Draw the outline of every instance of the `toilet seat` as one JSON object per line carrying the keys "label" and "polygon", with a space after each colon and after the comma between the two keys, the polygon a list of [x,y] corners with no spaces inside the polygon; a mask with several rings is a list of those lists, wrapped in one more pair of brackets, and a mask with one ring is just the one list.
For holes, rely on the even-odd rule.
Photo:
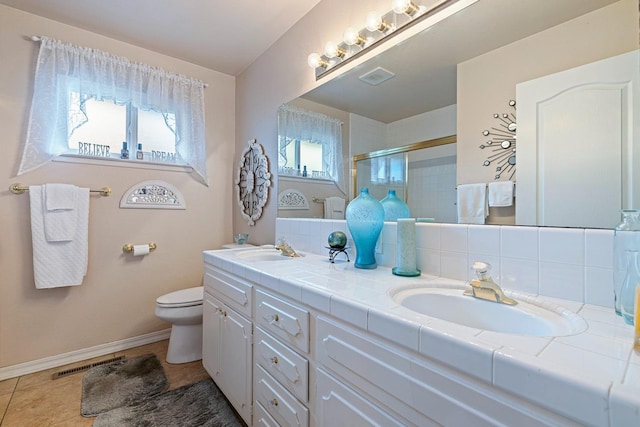
{"label": "toilet seat", "polygon": [[176,291],[163,295],[157,298],[156,301],[157,306],[162,307],[175,308],[202,305],[203,301],[203,286],[199,286],[197,287],[189,288]]}

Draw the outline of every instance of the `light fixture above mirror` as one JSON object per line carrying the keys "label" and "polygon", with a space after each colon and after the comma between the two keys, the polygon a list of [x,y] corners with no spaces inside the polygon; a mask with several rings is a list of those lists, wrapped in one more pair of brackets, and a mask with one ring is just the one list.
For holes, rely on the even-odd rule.
{"label": "light fixture above mirror", "polygon": [[392,0],[392,9],[382,15],[374,11],[368,13],[365,18],[364,27],[358,31],[355,27],[348,27],[343,34],[343,41],[336,43],[330,41],[326,43],[323,54],[311,53],[308,57],[308,65],[315,70],[317,79],[365,51],[412,25],[429,17],[441,13],[441,17],[432,21],[434,23],[479,0],[422,0],[422,4],[417,4],[410,0]]}

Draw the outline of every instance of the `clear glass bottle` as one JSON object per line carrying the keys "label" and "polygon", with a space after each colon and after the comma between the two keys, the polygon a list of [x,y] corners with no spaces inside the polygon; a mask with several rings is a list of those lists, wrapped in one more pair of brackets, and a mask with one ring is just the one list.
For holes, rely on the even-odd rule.
{"label": "clear glass bottle", "polygon": [[639,252],[635,250],[627,250],[626,255],[627,261],[626,274],[621,287],[620,300],[621,314],[626,324],[633,325],[634,323],[634,319],[635,297],[636,287],[640,285],[640,272],[638,264],[638,256]]}
{"label": "clear glass bottle", "polygon": [[622,222],[614,228],[613,278],[614,290],[614,307],[617,315],[621,315],[621,303],[620,298],[622,286],[626,276],[628,262],[626,253],[630,250],[635,251],[640,251],[640,210],[621,210],[622,218]]}

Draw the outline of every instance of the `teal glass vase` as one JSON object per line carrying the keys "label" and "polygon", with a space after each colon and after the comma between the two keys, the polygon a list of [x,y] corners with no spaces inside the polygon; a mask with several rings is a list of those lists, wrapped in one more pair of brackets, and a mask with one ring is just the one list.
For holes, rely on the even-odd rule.
{"label": "teal glass vase", "polygon": [[375,250],[376,244],[384,224],[385,213],[381,202],[369,195],[368,188],[362,188],[359,196],[350,202],[346,209],[346,222],[356,249],[356,258],[354,266],[361,269],[373,269],[377,268],[375,256]]}
{"label": "teal glass vase", "polygon": [[397,221],[398,218],[410,218],[410,210],[407,204],[402,200],[398,198],[396,194],[396,190],[390,189],[386,197],[380,201],[383,206],[385,215],[384,221]]}

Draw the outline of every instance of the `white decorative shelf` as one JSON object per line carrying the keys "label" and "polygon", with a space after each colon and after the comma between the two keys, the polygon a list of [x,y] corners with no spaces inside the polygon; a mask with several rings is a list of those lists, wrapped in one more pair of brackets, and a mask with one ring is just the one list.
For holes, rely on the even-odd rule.
{"label": "white decorative shelf", "polygon": [[306,196],[297,190],[293,189],[288,189],[279,193],[278,198],[278,209],[287,210],[309,210],[309,205]]}
{"label": "white decorative shelf", "polygon": [[186,209],[186,204],[183,196],[179,190],[172,185],[163,181],[154,180],[140,182],[129,188],[123,195],[120,201],[120,208],[137,209]]}

